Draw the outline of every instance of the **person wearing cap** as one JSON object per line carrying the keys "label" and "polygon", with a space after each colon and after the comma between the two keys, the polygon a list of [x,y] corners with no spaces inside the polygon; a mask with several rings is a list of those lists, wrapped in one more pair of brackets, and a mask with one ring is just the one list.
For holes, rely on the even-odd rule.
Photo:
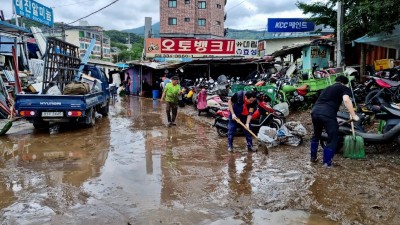
{"label": "person wearing cap", "polygon": [[[169,126],[173,125],[174,127],[176,125],[175,120],[177,115],[178,105],[178,97],[181,93],[181,88],[179,84],[178,85],[179,79],[176,75],[171,78],[171,82],[170,82],[166,84],[161,98],[161,102],[166,102],[166,111],[168,123],[168,127]],[[172,116],[171,114],[172,111]]]}
{"label": "person wearing cap", "polygon": [[323,150],[323,165],[328,168],[332,166],[332,161],[338,141],[338,137],[339,125],[337,121],[337,113],[341,104],[343,102],[350,114],[352,120],[358,121],[359,119],[354,110],[352,102],[350,98],[351,94],[351,90],[346,85],[349,83],[349,79],[345,76],[342,75],[337,77],[334,84],[324,89],[314,105],[312,109],[311,114],[314,131],[310,148],[311,155],[310,162],[317,162],[317,157],[318,145],[324,128],[328,136],[327,144]]}

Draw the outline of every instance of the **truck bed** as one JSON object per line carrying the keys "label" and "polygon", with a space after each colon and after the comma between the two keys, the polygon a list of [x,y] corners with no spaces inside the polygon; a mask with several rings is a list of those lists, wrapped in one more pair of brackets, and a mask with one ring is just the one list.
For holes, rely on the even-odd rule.
{"label": "truck bed", "polygon": [[25,94],[17,94],[16,96],[15,107],[17,111],[28,110],[48,111],[53,110],[77,110],[84,111],[92,107],[105,102],[104,97],[101,92],[96,92],[98,93],[94,93],[83,95],[47,95]]}

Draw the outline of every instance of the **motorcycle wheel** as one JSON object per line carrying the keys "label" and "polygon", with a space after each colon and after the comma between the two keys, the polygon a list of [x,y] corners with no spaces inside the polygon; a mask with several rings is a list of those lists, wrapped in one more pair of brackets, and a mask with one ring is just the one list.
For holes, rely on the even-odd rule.
{"label": "motorcycle wheel", "polygon": [[269,127],[274,128],[277,130],[280,128],[280,124],[276,121],[272,121],[269,126]]}
{"label": "motorcycle wheel", "polygon": [[228,130],[223,128],[217,128],[217,132],[220,137],[227,137],[228,135]]}
{"label": "motorcycle wheel", "polygon": [[379,105],[379,102],[377,98],[373,99],[372,98],[376,96],[379,91],[379,90],[376,89],[371,91],[366,95],[365,100],[365,104],[368,105],[372,105],[370,106],[377,104]]}
{"label": "motorcycle wheel", "polygon": [[400,137],[399,135],[396,139],[396,142],[399,147],[400,147]]}

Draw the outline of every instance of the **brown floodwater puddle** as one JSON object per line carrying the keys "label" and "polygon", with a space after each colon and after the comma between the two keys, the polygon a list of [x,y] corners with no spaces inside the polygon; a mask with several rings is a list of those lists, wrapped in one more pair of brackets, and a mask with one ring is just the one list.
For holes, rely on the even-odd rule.
{"label": "brown floodwater puddle", "polygon": [[99,119],[94,128],[61,128],[59,132],[52,135],[45,131],[35,131],[31,124],[22,124],[11,129],[7,135],[0,138],[0,204],[1,222],[20,224],[63,224],[69,222],[80,224],[96,223],[103,224],[212,224],[337,224],[331,220],[325,218],[325,214],[313,207],[313,198],[309,188],[314,182],[313,167],[309,166],[298,167],[298,162],[302,160],[290,155],[281,155],[276,150],[267,155],[260,153],[249,154],[245,150],[244,137],[238,137],[235,141],[235,154],[229,154],[226,150],[226,139],[218,137],[215,130],[182,113],[179,113],[176,127],[167,127],[163,104],[158,101],[133,97],[129,97],[112,105],[109,117]]}

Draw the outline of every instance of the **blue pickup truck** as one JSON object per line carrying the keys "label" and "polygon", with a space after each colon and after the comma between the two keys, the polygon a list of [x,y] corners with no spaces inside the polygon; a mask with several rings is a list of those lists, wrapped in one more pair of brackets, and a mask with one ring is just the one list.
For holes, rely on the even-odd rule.
{"label": "blue pickup truck", "polygon": [[95,125],[95,113],[98,112],[104,116],[108,116],[109,108],[110,94],[108,80],[104,72],[95,66],[85,65],[83,71],[92,77],[97,79],[96,91],[81,95],[57,95],[35,94],[16,94],[15,107],[19,115],[25,118],[32,123],[35,128],[40,129],[47,129],[51,123],[74,122],[84,124],[91,126]]}

